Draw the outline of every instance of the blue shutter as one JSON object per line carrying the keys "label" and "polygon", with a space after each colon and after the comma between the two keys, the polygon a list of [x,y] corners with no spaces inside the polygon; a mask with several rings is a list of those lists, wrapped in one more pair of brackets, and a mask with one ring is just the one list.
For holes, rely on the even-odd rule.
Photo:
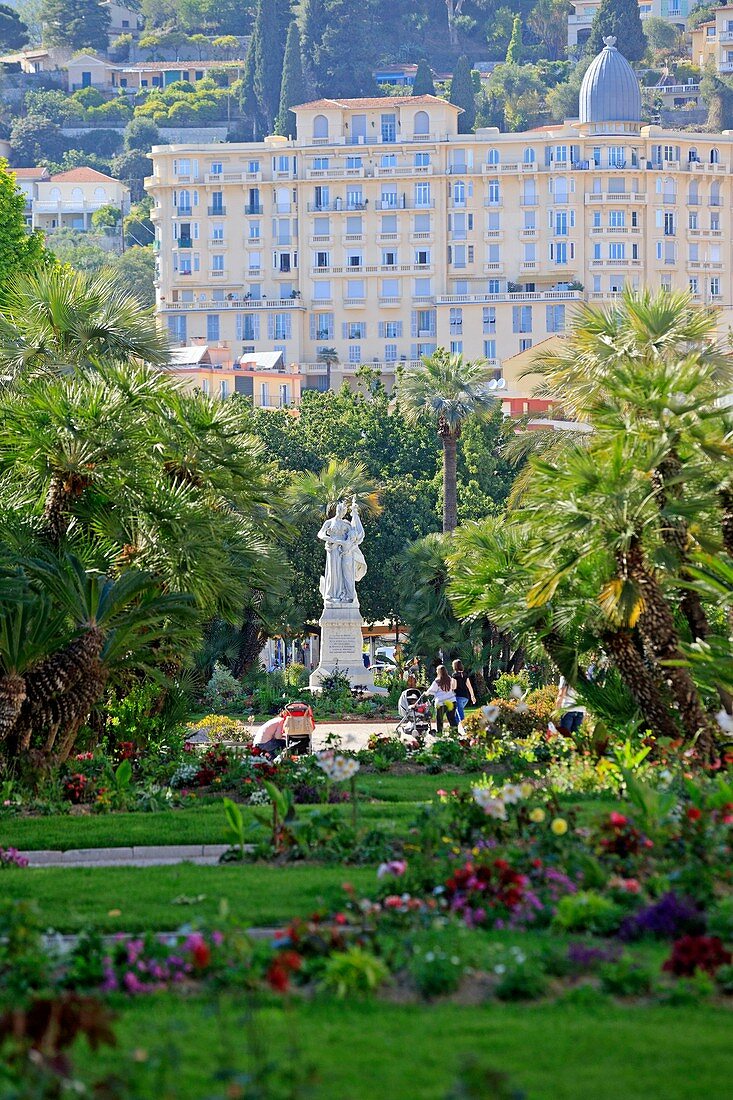
{"label": "blue shutter", "polygon": [[436,336],[437,330],[437,311],[433,310],[429,312],[429,331],[431,336]]}
{"label": "blue shutter", "polygon": [[400,320],[397,324],[396,332],[397,338],[401,338],[403,334],[403,324]]}
{"label": "blue shutter", "polygon": [[[411,313],[411,337],[417,337],[418,333],[418,316],[417,311],[413,310]],[[416,358],[415,354],[413,354],[411,358]]]}
{"label": "blue shutter", "polygon": [[274,314],[268,313],[267,317],[268,327],[268,340],[275,340],[275,323]]}
{"label": "blue shutter", "polygon": [[292,339],[292,318],[290,314],[284,314],[285,328],[284,327],[285,334],[285,339],[288,340]]}
{"label": "blue shutter", "polygon": [[344,322],[342,324],[342,339],[348,339],[348,323]]}
{"label": "blue shutter", "polygon": [[379,338],[385,338],[386,334],[386,329],[385,322],[380,321],[378,324],[378,334]]}
{"label": "blue shutter", "polygon": [[313,340],[317,339],[317,319],[315,314],[310,314],[310,339]]}

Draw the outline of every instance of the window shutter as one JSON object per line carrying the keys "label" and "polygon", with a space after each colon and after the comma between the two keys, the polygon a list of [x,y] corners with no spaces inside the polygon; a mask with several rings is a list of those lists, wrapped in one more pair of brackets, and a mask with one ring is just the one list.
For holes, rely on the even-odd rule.
{"label": "window shutter", "polygon": [[315,314],[310,314],[310,339],[314,341],[317,337],[317,319]]}
{"label": "window shutter", "polygon": [[378,324],[378,334],[379,338],[384,338],[386,334],[385,327],[385,322],[380,321]]}
{"label": "window shutter", "polygon": [[268,340],[274,340],[275,336],[275,331],[274,314],[268,314]]}
{"label": "window shutter", "polygon": [[348,339],[349,334],[348,331],[348,323],[344,322],[342,324],[342,339]]}
{"label": "window shutter", "polygon": [[[412,310],[411,313],[411,337],[417,337],[418,333],[418,318],[417,311]],[[412,358],[417,357],[413,353]]]}
{"label": "window shutter", "polygon": [[571,145],[570,150],[570,156],[572,164],[576,164],[580,162],[580,147],[577,145]]}
{"label": "window shutter", "polygon": [[238,312],[235,316],[235,335],[237,340],[243,340],[243,315]]}
{"label": "window shutter", "polygon": [[397,322],[396,333],[397,338],[401,338],[403,333],[403,325],[402,321]]}
{"label": "window shutter", "polygon": [[199,202],[199,194],[197,190],[193,190],[193,204],[194,206],[198,206]]}
{"label": "window shutter", "polygon": [[552,151],[550,146],[545,146],[544,154],[544,158],[545,166],[549,167],[552,161]]}
{"label": "window shutter", "polygon": [[412,360],[416,360],[419,358],[418,351],[418,346],[415,344],[411,344],[410,357]]}

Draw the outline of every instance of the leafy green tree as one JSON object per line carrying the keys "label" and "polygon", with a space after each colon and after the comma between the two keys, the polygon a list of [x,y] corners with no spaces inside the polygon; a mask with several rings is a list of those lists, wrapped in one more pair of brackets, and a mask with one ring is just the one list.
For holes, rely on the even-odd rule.
{"label": "leafy green tree", "polygon": [[402,374],[398,380],[397,391],[399,404],[409,422],[415,423],[428,418],[435,424],[443,452],[443,532],[453,531],[457,525],[457,447],[463,425],[471,417],[483,415],[491,408],[494,400],[486,389],[492,372],[484,360],[465,361],[461,355],[451,355],[446,349],[440,348],[430,357],[423,357],[420,365]]}
{"label": "leafy green tree", "polygon": [[644,33],[650,47],[654,50],[664,50],[668,51],[674,49],[680,33],[675,26],[664,19],[653,16],[644,21],[643,27]]}
{"label": "leafy green tree", "polygon": [[15,9],[6,4],[0,4],[0,47],[6,51],[16,50],[21,48],[29,41],[28,28]]}
{"label": "leafy green tree", "polygon": [[124,62],[129,60],[131,48],[134,42],[133,36],[128,33],[118,35],[108,48],[108,55],[111,61],[119,63]]}
{"label": "leafy green tree", "polygon": [[537,39],[542,45],[542,53],[553,61],[565,57],[567,50],[567,24],[570,11],[570,5],[567,0],[538,0],[528,16],[528,26]]}
{"label": "leafy green tree", "polygon": [[139,202],[132,207],[130,213],[124,220],[125,245],[129,248],[136,246],[144,247],[152,244],[155,238],[155,231],[150,216],[152,205],[151,196],[145,195]]}
{"label": "leafy green tree", "polygon": [[364,0],[356,7],[348,0],[326,0],[326,12],[327,20],[318,57],[317,77],[322,95],[356,97],[375,94],[376,90],[372,70],[378,54],[378,39],[374,32],[373,0]]}
{"label": "leafy green tree", "polygon": [[49,240],[48,248],[58,263],[67,265],[75,271],[90,274],[98,273],[109,261],[109,250],[104,246],[108,243],[101,232],[76,230],[70,227],[60,227],[54,231]]}
{"label": "leafy green tree", "polygon": [[108,269],[117,284],[126,294],[137,299],[141,306],[148,311],[155,306],[155,255],[151,245],[145,247],[137,246],[131,247],[108,263]]}
{"label": "leafy green tree", "polygon": [[25,225],[25,198],[17,187],[15,179],[8,169],[7,162],[0,158],[0,289],[4,287],[15,280],[20,274],[35,270],[46,258],[42,236],[37,233],[28,234]]}
{"label": "leafy green tree", "polygon": [[58,126],[45,116],[29,115],[23,118],[16,119],[11,129],[10,138],[11,152],[13,164],[19,167],[37,165],[42,159],[59,160],[63,154],[66,144]]}
{"label": "leafy green tree", "polygon": [[280,99],[280,106],[274,133],[292,138],[296,137],[296,118],[291,108],[306,101],[300,44],[300,36],[297,24],[294,20],[289,27],[283,69]]}
{"label": "leafy green tree", "polygon": [[506,60],[506,64],[521,64],[524,58],[524,54],[522,36],[522,21],[519,15],[514,18],[511,38],[507,49]]}
{"label": "leafy green tree", "polygon": [[107,204],[98,208],[92,215],[91,221],[94,228],[114,228],[120,224],[122,217],[122,212],[120,208],[111,204]]}
{"label": "leafy green tree", "polygon": [[141,312],[138,301],[127,294],[108,275],[76,273],[67,267],[55,266],[22,275],[4,287],[0,296],[0,367],[12,374],[22,373],[26,368],[55,370],[60,368],[101,362],[126,363],[137,360],[158,366],[168,361],[168,342],[152,315]]}
{"label": "leafy green tree", "polygon": [[463,54],[456,63],[450,90],[449,102],[461,108],[462,112],[458,117],[458,131],[462,134],[472,133],[475,125],[476,109],[475,95],[471,75],[471,68],[467,57]]}
{"label": "leafy green tree", "polygon": [[418,63],[412,90],[412,95],[436,95],[434,82],[431,68],[427,60],[423,58]]}
{"label": "leafy green tree", "polygon": [[153,173],[152,159],[141,152],[126,152],[113,158],[110,167],[110,173],[114,178],[125,182],[130,189],[132,202],[140,201],[144,195],[144,179]]}
{"label": "leafy green tree", "polygon": [[601,52],[604,47],[604,39],[611,36],[616,37],[616,47],[631,62],[640,61],[646,53],[647,43],[639,13],[638,0],[602,0],[593,20],[591,32],[586,45],[586,53],[592,57]]}
{"label": "leafy green tree", "polygon": [[90,48],[107,52],[110,19],[109,10],[94,0],[43,0],[42,15],[44,26],[44,41],[50,45],[67,47],[76,50]]}
{"label": "leafy green tree", "polygon": [[153,145],[161,143],[160,134],[157,126],[152,120],[138,117],[131,120],[125,128],[124,137],[125,152],[141,152],[149,155]]}
{"label": "leafy green tree", "polygon": [[545,89],[536,67],[530,64],[520,65],[500,64],[492,71],[488,87],[489,93],[503,103],[504,128],[513,131],[525,129],[535,124],[544,109]]}
{"label": "leafy green tree", "polygon": [[230,60],[235,58],[240,51],[240,47],[239,42],[236,36],[231,34],[225,34],[214,38],[211,45],[220,52],[221,57],[225,60]]}

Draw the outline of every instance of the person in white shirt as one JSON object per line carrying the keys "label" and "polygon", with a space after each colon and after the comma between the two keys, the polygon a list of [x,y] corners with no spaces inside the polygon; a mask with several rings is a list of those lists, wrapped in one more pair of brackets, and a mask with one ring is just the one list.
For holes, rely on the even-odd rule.
{"label": "person in white shirt", "polygon": [[584,706],[578,703],[575,691],[561,675],[556,705],[556,709],[561,712],[559,720],[559,727],[563,732],[571,735],[580,729],[586,710]]}
{"label": "person in white shirt", "polygon": [[432,696],[435,700],[436,706],[436,723],[438,736],[442,733],[444,719],[447,719],[449,727],[454,728],[458,726],[456,703],[456,694],[452,687],[451,677],[443,664],[436,667],[436,678],[427,690],[427,694]]}

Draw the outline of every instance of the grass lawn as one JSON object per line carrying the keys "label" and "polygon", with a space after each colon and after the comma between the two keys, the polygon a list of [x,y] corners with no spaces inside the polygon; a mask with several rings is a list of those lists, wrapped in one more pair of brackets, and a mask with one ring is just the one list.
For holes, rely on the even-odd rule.
{"label": "grass lawn", "polygon": [[[59,815],[44,817],[0,817],[0,847],[13,846],[21,850],[66,850],[80,848],[178,844],[213,844],[226,843],[224,813],[221,801],[179,810],[170,810],[157,813],[122,813],[81,816]],[[383,805],[364,803],[359,808],[361,824],[380,825],[390,832],[404,831],[415,817],[418,807],[415,802],[391,803]],[[351,813],[349,805],[329,807],[345,817]],[[245,820],[254,820],[254,808],[242,806]],[[298,814],[312,813],[311,807],[298,807]]]}
{"label": "grass lawn", "polygon": [[[215,1081],[216,1071],[244,1067],[250,1033],[255,1031],[265,1057],[286,1064],[289,1052],[319,1072],[314,1094],[321,1100],[373,1100],[374,1096],[426,1100],[444,1100],[466,1055],[477,1055],[481,1063],[509,1074],[512,1085],[525,1091],[526,1100],[690,1100],[729,1093],[733,1062],[729,1013],[712,1007],[680,1008],[604,1005],[592,1008],[566,1005],[394,1005],[383,1001],[342,1003],[320,998],[308,1003],[295,1001],[292,1007],[265,1007],[248,1027],[244,1001],[222,999],[218,1012],[199,999],[178,1000],[168,995],[125,1003],[118,1022],[119,1049],[82,1054],[78,1060],[99,1071],[128,1073],[137,1085],[137,1095],[196,1100],[204,1096],[222,1096],[226,1086]],[[489,1089],[470,1094],[491,1097]]]}
{"label": "grass lawn", "polygon": [[[211,920],[217,916],[221,899],[227,899],[231,914],[242,927],[263,926],[286,923],[292,916],[306,916],[323,905],[335,910],[344,900],[342,884],[350,881],[358,891],[371,893],[376,883],[375,868],[291,864],[283,866],[261,865],[198,866],[184,864],[153,868],[52,868],[29,871],[9,870],[2,872],[3,897],[35,902],[46,926],[64,932],[74,932],[93,925],[104,932],[159,930],[170,930],[197,919]],[[178,898],[191,899],[191,903],[176,902]],[[193,901],[203,894],[203,901]]]}

